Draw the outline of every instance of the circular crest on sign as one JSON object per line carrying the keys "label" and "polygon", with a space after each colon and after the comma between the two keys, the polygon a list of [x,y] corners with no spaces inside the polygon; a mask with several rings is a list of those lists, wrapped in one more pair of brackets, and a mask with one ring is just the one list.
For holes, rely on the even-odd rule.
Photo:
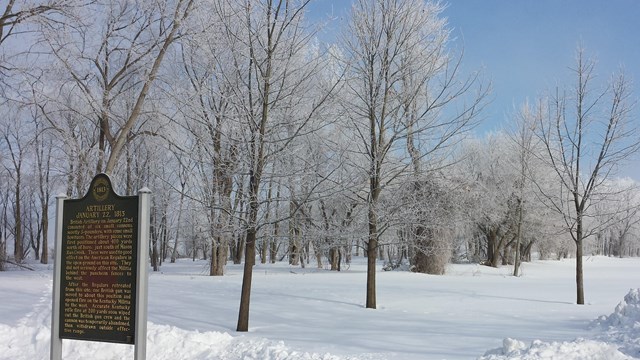
{"label": "circular crest on sign", "polygon": [[99,202],[104,201],[109,195],[110,189],[110,185],[108,179],[104,177],[97,177],[94,182],[91,191],[94,199]]}

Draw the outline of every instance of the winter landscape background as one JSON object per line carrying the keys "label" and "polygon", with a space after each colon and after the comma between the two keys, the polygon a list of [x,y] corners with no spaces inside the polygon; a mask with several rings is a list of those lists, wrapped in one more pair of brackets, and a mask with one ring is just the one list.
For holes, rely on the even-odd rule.
{"label": "winter landscape background", "polygon": [[[234,332],[240,291],[241,267],[231,266],[225,277],[208,277],[206,262],[186,260],[164,265],[162,271],[150,276],[148,344],[148,359],[222,360],[375,359],[537,359],[613,360],[640,358],[640,289],[638,291],[640,259],[590,257],[585,261],[587,305],[575,305],[574,260],[538,261],[524,264],[520,278],[511,277],[509,267],[493,268],[477,265],[450,265],[445,276],[417,274],[403,271],[379,272],[379,310],[364,309],[364,283],[366,268],[361,258],[341,272],[309,268],[303,269],[283,264],[256,266],[253,291],[252,324],[247,334]],[[0,360],[48,360],[51,301],[51,267],[36,265],[37,271],[13,269],[1,274],[0,289]],[[63,340],[63,359],[118,360],[133,357],[133,348],[127,345]]]}
{"label": "winter landscape background", "polygon": [[[94,175],[108,173],[119,195],[133,195],[144,187],[152,190],[149,257],[151,265],[149,351],[154,358],[179,359],[420,359],[424,358],[545,359],[625,359],[638,357],[638,267],[640,260],[640,116],[636,89],[640,3],[626,0],[604,5],[596,1],[477,2],[402,0],[305,1],[301,0],[144,0],[138,1],[20,0],[0,2],[0,189],[0,359],[47,358],[48,345],[55,198],[83,198]],[[64,358],[123,359],[132,350],[124,346],[67,341]]]}

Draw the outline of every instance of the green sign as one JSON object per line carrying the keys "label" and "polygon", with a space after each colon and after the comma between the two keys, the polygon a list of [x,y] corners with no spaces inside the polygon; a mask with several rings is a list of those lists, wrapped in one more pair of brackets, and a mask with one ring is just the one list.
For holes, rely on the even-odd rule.
{"label": "green sign", "polygon": [[64,200],[62,223],[61,300],[59,331],[60,338],[134,344],[135,334],[135,322],[138,231],[138,196],[119,196],[114,192],[109,176],[100,173],[93,179],[88,192],[83,198]]}

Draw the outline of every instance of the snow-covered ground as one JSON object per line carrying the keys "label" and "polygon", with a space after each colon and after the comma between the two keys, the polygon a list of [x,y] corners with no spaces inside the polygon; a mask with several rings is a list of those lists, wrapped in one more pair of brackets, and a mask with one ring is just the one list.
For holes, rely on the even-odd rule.
{"label": "snow-covered ground", "polygon": [[[175,264],[165,263],[161,272],[151,274],[149,290],[148,359],[476,359],[640,359],[640,259],[585,257],[585,291],[587,305],[575,305],[574,260],[540,261],[523,264],[521,278],[510,277],[511,267],[495,269],[477,265],[451,265],[446,276],[432,276],[403,272],[377,272],[378,310],[364,309],[366,272],[364,260],[360,259],[342,272],[294,267],[285,264],[257,265],[254,272],[249,333],[235,333],[241,282],[241,266],[230,265],[225,277],[205,277],[207,263],[182,260]],[[35,265],[38,271],[12,270],[0,273],[0,359],[29,360],[49,358],[51,299],[51,266],[41,267]],[[132,346],[104,343],[63,340],[63,359],[133,359]]]}

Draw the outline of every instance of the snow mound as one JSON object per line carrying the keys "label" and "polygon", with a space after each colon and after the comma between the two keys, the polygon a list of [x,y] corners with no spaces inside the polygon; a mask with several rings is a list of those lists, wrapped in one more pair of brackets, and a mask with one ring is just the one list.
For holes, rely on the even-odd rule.
{"label": "snow mound", "polygon": [[503,347],[489,351],[483,356],[478,359],[483,360],[554,360],[558,359],[569,360],[626,360],[635,358],[626,355],[620,352],[615,345],[593,340],[578,339],[570,342],[543,342],[539,340],[533,341],[530,346],[526,346],[523,342],[508,338],[503,341]]}
{"label": "snow mound", "polygon": [[[232,336],[226,333],[209,331],[205,332],[190,331],[167,325],[159,325],[148,321],[147,338],[147,358],[157,360],[174,360],[178,359],[201,360],[255,360],[259,359],[278,360],[357,360],[374,359],[370,356],[364,355],[353,357],[303,352],[292,350],[283,342],[248,336]],[[52,286],[48,285],[33,311],[20,320],[16,327],[0,323],[0,360],[48,360],[51,336],[51,318],[50,295]],[[132,359],[134,355],[134,347],[129,345],[73,340],[63,340],[62,358],[66,360],[111,360]]]}
{"label": "snow mound", "polygon": [[[189,331],[170,326],[148,323],[147,344],[147,357],[156,360],[188,359],[193,360],[250,360],[257,359],[284,360],[332,360],[365,359],[365,357],[344,357],[335,355],[301,352],[290,349],[281,341],[273,341],[265,339],[240,336],[235,337],[225,333]],[[0,344],[0,360],[45,360],[49,358],[50,329],[46,326],[23,325],[12,327],[0,324],[0,336],[3,340]],[[62,358],[66,360],[84,359],[105,360],[119,360],[133,357],[133,347],[126,345],[84,341],[64,340]]]}
{"label": "snow mound", "polygon": [[545,342],[536,340],[529,346],[520,341],[508,338],[503,340],[503,347],[487,351],[480,360],[541,360],[545,359],[594,360],[604,359],[609,360],[636,359],[640,354],[640,289],[631,289],[621,302],[616,306],[614,312],[608,316],[602,316],[592,322],[591,328],[598,331],[591,340],[579,339],[569,342]]}
{"label": "snow mound", "polygon": [[618,344],[621,352],[633,356],[640,356],[640,289],[631,289],[621,302],[617,305],[613,313],[608,316],[601,316],[592,323],[592,327],[603,331],[602,335],[598,336],[599,339]]}
{"label": "snow mound", "polygon": [[596,327],[597,326],[607,328],[632,329],[636,329],[640,327],[640,289],[631,289],[621,302],[617,305],[614,312],[608,316],[602,316],[593,322]]}

